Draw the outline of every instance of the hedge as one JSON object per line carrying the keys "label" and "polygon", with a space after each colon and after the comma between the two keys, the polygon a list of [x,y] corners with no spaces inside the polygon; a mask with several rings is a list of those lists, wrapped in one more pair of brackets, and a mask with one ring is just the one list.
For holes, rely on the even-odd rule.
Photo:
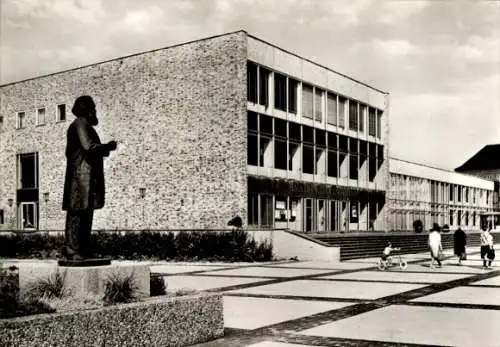
{"label": "hedge", "polygon": [[[171,231],[109,232],[94,232],[91,236],[91,250],[94,255],[100,257],[110,257],[114,259],[143,260],[164,260],[187,261],[205,260],[212,261],[267,261],[272,260],[272,245],[266,242],[258,243],[243,230],[235,230],[229,231],[181,231],[176,233]],[[9,258],[58,258],[64,243],[64,236],[60,233],[52,233],[38,232],[30,233],[0,234],[0,257]]]}

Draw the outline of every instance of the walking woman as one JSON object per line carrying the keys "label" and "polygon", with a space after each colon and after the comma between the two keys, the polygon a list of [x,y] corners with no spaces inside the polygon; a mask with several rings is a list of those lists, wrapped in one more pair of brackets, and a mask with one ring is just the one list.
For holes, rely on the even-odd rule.
{"label": "walking woman", "polygon": [[486,224],[482,224],[482,230],[480,238],[481,244],[480,251],[483,262],[483,269],[490,269],[493,259],[494,261],[495,255],[493,237],[490,233]]}
{"label": "walking woman", "polygon": [[466,247],[467,237],[465,232],[459,227],[455,232],[454,235],[454,254],[457,255],[458,259],[458,265],[462,265],[462,260],[466,260]]}
{"label": "walking woman", "polygon": [[436,260],[439,268],[440,267],[441,267],[440,255],[442,252],[442,246],[441,241],[440,228],[438,224],[434,223],[433,227],[430,232],[428,240],[428,244],[430,249],[431,257],[431,261],[430,268],[434,268],[434,260]]}

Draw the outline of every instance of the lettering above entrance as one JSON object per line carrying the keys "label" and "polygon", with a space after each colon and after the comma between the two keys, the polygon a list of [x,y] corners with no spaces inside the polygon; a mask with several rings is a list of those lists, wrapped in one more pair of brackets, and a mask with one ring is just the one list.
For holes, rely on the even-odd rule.
{"label": "lettering above entrance", "polygon": [[268,193],[268,194],[325,199],[345,200],[372,201],[377,201],[381,202],[385,201],[385,191],[377,190],[369,190],[352,187],[341,186],[282,179],[273,179],[262,177],[248,176],[248,193]]}

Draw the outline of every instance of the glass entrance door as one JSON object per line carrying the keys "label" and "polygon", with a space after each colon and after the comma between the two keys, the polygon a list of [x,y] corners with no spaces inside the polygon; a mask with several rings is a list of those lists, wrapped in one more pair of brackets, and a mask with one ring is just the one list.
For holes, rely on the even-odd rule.
{"label": "glass entrance door", "polygon": [[327,210],[327,205],[325,200],[317,200],[317,219],[316,217],[317,223],[317,232],[320,233],[325,233],[327,230]]}

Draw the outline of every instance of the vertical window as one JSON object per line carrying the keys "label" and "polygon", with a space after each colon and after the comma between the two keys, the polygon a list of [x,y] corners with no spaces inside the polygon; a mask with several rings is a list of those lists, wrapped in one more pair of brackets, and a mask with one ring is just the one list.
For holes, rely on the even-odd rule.
{"label": "vertical window", "polygon": [[353,180],[357,180],[358,178],[358,140],[350,137],[349,142],[349,178]]}
{"label": "vertical window", "polygon": [[57,106],[57,121],[65,121],[66,119],[66,106],[65,104],[61,104]]}
{"label": "vertical window", "polygon": [[462,187],[460,186],[458,186],[458,188],[457,201],[460,202],[462,201]]}
{"label": "vertical window", "polygon": [[36,229],[38,228],[37,221],[37,204],[34,202],[23,202],[20,207],[20,211],[22,224],[22,228],[26,230],[27,229]]}
{"label": "vertical window", "polygon": [[450,195],[449,193],[449,199],[450,201],[454,201],[454,187],[455,187],[452,183],[449,187],[450,191],[449,190]]}
{"label": "vertical window", "polygon": [[358,131],[358,107],[357,102],[353,100],[349,100],[349,129],[351,130]]}
{"label": "vertical window", "polygon": [[272,167],[273,158],[270,151],[271,149],[270,145],[272,140],[273,132],[273,121],[272,117],[260,114],[259,117],[259,152],[260,157],[259,160],[259,165],[262,167]]}
{"label": "vertical window", "polygon": [[302,164],[303,172],[309,174],[313,174],[314,172],[315,161],[314,142],[314,132],[313,127],[303,126],[303,149]]}
{"label": "vertical window", "polygon": [[297,112],[297,99],[298,81],[297,81],[290,78],[288,80],[288,112],[291,113],[296,114]]}
{"label": "vertical window", "polygon": [[[376,144],[372,143],[368,143],[368,158],[369,162],[368,166],[369,170],[369,182],[373,182],[376,176],[377,169],[376,154]],[[398,191],[403,192],[403,188]]]}
{"label": "vertical window", "polygon": [[275,108],[280,110],[285,111],[287,110],[286,87],[286,76],[280,74],[275,72],[274,75],[274,106]]}
{"label": "vertical window", "polygon": [[476,212],[474,211],[472,215],[472,222],[473,226],[476,226]]}
{"label": "vertical window", "polygon": [[287,152],[288,154],[287,147],[287,122],[281,119],[275,118],[274,121],[275,149],[274,152],[274,167],[278,169],[287,170]]}
{"label": "vertical window", "polygon": [[4,210],[2,209],[0,209],[0,224],[4,224]]}
{"label": "vertical window", "polygon": [[45,120],[46,110],[45,108],[39,108],[37,111],[37,113],[36,124],[39,125],[45,124]]}
{"label": "vertical window", "polygon": [[261,203],[260,206],[261,207],[260,216],[261,226],[264,227],[272,227],[274,222],[273,209],[273,200],[272,196],[265,195],[261,195],[260,198]]}
{"label": "vertical window", "polygon": [[301,125],[293,122],[289,122],[289,140],[288,157],[289,163],[288,169],[291,171],[296,171],[300,168],[299,154],[298,150],[300,146],[301,140]]}
{"label": "vertical window", "polygon": [[327,120],[328,124],[335,125],[337,125],[337,104],[336,95],[329,93],[327,93]]}
{"label": "vertical window", "polygon": [[360,132],[364,132],[365,115],[366,111],[366,106],[364,105],[360,105],[359,110],[360,110],[359,117],[359,130]]}
{"label": "vertical window", "polygon": [[375,137],[376,135],[376,110],[370,107],[369,110],[368,119],[369,127],[368,132],[369,130],[369,135]]}
{"label": "vertical window", "polygon": [[258,114],[253,112],[247,112],[247,126],[248,130],[247,137],[247,164],[249,165],[258,166],[258,158],[259,154],[258,145]]}
{"label": "vertical window", "polygon": [[323,97],[324,93],[325,92],[320,89],[316,88],[315,91],[315,120],[319,122],[322,122],[323,116]]}
{"label": "vertical window", "polygon": [[309,85],[303,83],[302,88],[302,116],[308,118],[312,119],[313,117],[313,87]]}
{"label": "vertical window", "polygon": [[260,67],[259,70],[259,104],[267,107],[269,103],[269,80],[270,72],[267,68]]}
{"label": "vertical window", "polygon": [[18,179],[19,177],[18,185],[18,189],[33,189],[38,188],[38,153],[34,152],[36,153],[19,154],[17,159],[18,169]]}
{"label": "vertical window", "polygon": [[341,128],[345,128],[345,109],[346,99],[342,97],[339,97],[338,100],[338,111],[339,109],[338,118],[338,126]]}
{"label": "vertical window", "polygon": [[258,224],[258,195],[256,194],[249,194],[247,200],[248,220],[248,225],[252,225],[257,226]]}
{"label": "vertical window", "polygon": [[247,97],[248,101],[255,103],[257,103],[257,89],[258,91],[257,84],[257,66],[255,63],[248,61],[247,64]]}
{"label": "vertical window", "polygon": [[377,138],[381,139],[382,125],[382,116],[383,112],[379,110],[377,110]]}
{"label": "vertical window", "polygon": [[25,124],[25,116],[26,116],[25,112],[18,112],[16,118],[16,128],[19,129],[20,129],[24,128]]}

